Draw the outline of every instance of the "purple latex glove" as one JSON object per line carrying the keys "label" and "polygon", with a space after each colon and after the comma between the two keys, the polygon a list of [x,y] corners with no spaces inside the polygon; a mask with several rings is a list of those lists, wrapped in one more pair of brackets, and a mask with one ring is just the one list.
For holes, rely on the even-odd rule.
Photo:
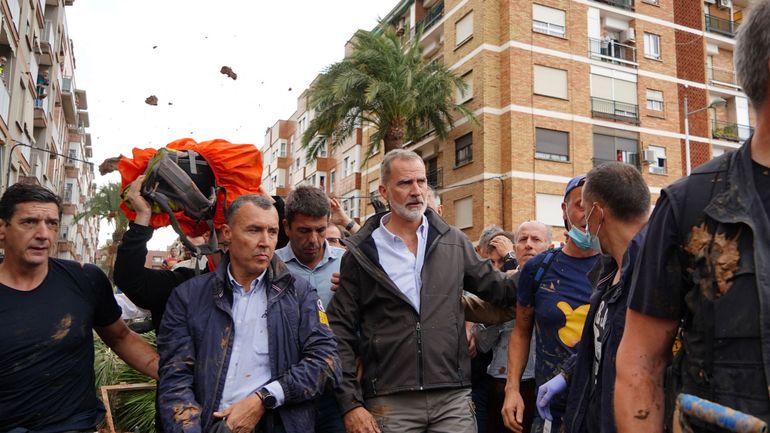
{"label": "purple latex glove", "polygon": [[563,375],[557,374],[556,376],[539,387],[537,395],[536,406],[539,414],[542,419],[552,421],[552,416],[550,412],[550,401],[559,394],[566,390],[567,384]]}

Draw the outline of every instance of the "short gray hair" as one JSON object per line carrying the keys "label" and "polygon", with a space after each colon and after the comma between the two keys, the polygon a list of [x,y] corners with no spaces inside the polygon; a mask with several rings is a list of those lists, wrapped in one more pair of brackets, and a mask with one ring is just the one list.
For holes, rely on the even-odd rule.
{"label": "short gray hair", "polygon": [[393,149],[385,154],[380,167],[380,180],[383,185],[389,180],[391,172],[391,166],[394,160],[416,160],[423,164],[424,163],[421,157],[416,153],[412,151],[403,149]]}
{"label": "short gray hair", "polygon": [[734,56],[734,63],[738,82],[756,109],[760,107],[767,96],[768,76],[769,78],[768,64],[770,57],[770,0],[753,0],[747,16],[743,19],[738,31]]}
{"label": "short gray hair", "polygon": [[432,187],[429,186],[428,189],[429,199],[431,198],[435,201],[435,205],[437,206],[441,205],[441,197],[437,190]]}
{"label": "short gray hair", "polygon": [[552,230],[550,226],[542,222],[534,220],[530,220],[524,222],[520,224],[515,234],[515,241],[513,242],[518,242],[522,227],[527,224],[533,224],[541,226],[542,229],[545,235],[545,241],[550,244],[552,241]]}
{"label": "short gray hair", "polygon": [[504,232],[504,230],[498,226],[493,224],[485,228],[484,228],[479,238],[478,245],[480,251],[484,252],[487,248],[490,241],[496,236]]}
{"label": "short gray hair", "polygon": [[251,203],[261,209],[268,210],[273,208],[273,203],[266,197],[259,195],[244,195],[235,199],[230,205],[227,210],[226,221],[227,224],[231,224],[234,217],[238,210],[246,203]]}

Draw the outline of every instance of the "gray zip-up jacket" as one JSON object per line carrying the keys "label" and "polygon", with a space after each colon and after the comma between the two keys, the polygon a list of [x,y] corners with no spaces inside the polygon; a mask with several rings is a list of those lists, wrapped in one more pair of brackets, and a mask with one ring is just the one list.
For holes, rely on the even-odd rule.
{"label": "gray zip-up jacket", "polygon": [[[489,261],[479,258],[467,237],[462,232],[448,225],[429,208],[426,212],[429,226],[420,294],[420,312],[416,310],[379,264],[377,249],[371,234],[379,225],[384,213],[371,217],[358,233],[345,242],[348,249],[341,262],[341,282],[329,306],[329,319],[337,341],[343,369],[343,377],[337,396],[342,413],[365,404],[366,398],[406,391],[468,387],[471,379],[470,365],[461,298],[464,289],[490,302],[501,305],[513,305],[517,301],[514,279],[496,270]],[[356,356],[362,357],[364,379],[361,385],[356,379]]]}

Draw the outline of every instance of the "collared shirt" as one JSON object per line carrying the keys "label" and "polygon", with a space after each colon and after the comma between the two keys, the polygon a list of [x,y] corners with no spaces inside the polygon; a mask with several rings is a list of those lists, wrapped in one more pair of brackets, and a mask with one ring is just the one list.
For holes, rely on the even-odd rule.
{"label": "collared shirt", "polygon": [[385,227],[392,214],[388,213],[381,219],[379,227],[373,231],[372,235],[378,254],[380,264],[399,290],[407,297],[418,313],[420,312],[420,293],[422,284],[421,273],[425,256],[428,228],[428,219],[423,215],[421,224],[416,231],[418,241],[416,255],[411,253],[404,241]]}
{"label": "collared shirt", "polygon": [[345,252],[345,249],[330,246],[325,240],[324,253],[320,262],[312,269],[301,263],[294,253],[291,247],[291,242],[284,247],[275,251],[275,253],[287,266],[292,275],[301,277],[307,280],[316,288],[319,298],[323,303],[324,307],[327,307],[333,295],[331,288],[331,277],[333,273],[339,272],[341,259]]}
{"label": "collared shirt", "polygon": [[282,405],[284,401],[284,393],[282,387],[278,381],[268,382],[271,378],[271,372],[268,345],[267,312],[267,289],[264,279],[266,271],[262,273],[259,277],[251,282],[251,290],[246,292],[243,287],[236,281],[228,266],[228,275],[233,293],[232,315],[234,323],[234,331],[233,346],[219,409],[222,410],[247,397],[263,387],[267,388],[277,399],[278,405]]}

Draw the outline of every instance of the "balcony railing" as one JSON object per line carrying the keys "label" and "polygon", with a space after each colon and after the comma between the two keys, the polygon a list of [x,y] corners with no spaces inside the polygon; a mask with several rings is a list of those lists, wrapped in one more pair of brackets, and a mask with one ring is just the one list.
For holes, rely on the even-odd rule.
{"label": "balcony railing", "polygon": [[614,6],[620,8],[633,11],[634,9],[634,0],[596,0],[596,1]]}
{"label": "balcony railing", "polygon": [[443,17],[444,9],[444,1],[442,0],[428,11],[424,17],[419,21],[417,23],[415,27],[417,31],[421,31],[424,33],[439,21]]}
{"label": "balcony railing", "polygon": [[603,117],[626,122],[639,123],[639,112],[638,105],[593,97],[591,98],[592,106],[592,114],[596,117]]}
{"label": "balcony railing", "polygon": [[0,115],[8,126],[9,120],[10,96],[5,84],[1,79],[0,82]]}
{"label": "balcony railing", "polygon": [[705,16],[705,24],[706,30],[710,32],[720,34],[729,37],[734,37],[737,31],[738,27],[740,23],[730,20],[716,17],[707,13]]}
{"label": "balcony railing", "polygon": [[722,139],[739,142],[745,140],[750,137],[753,132],[754,128],[748,125],[742,125],[735,123],[719,121],[712,121],[712,138]]}
{"label": "balcony railing", "polygon": [[708,78],[710,82],[723,83],[732,85],[737,86],[736,76],[734,71],[725,69],[711,67],[708,70]]}
{"label": "balcony railing", "polygon": [[439,189],[443,187],[443,171],[441,167],[428,171],[426,174],[428,185],[434,189]]}
{"label": "balcony railing", "polygon": [[589,57],[611,63],[634,67],[638,66],[636,59],[636,48],[631,46],[614,41],[604,41],[594,38],[589,38]]}

